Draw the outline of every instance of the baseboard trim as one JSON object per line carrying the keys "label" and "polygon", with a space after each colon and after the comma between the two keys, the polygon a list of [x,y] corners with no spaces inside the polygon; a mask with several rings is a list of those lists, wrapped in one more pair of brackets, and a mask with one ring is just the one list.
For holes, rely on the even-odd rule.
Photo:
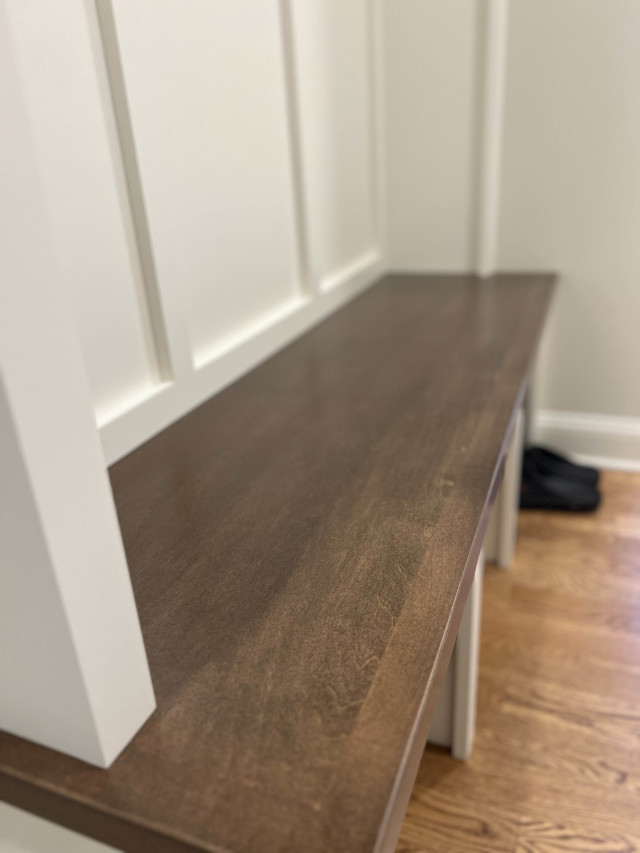
{"label": "baseboard trim", "polygon": [[534,425],[534,440],[541,444],[547,445],[569,455],[579,461],[599,468],[640,472],[640,418],[634,418],[548,410],[541,410],[536,415]]}

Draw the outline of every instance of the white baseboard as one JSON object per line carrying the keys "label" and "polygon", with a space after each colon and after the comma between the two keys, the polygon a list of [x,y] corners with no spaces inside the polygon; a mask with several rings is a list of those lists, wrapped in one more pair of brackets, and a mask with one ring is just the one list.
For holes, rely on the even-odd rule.
{"label": "white baseboard", "polygon": [[640,418],[609,416],[548,410],[541,410],[536,415],[534,425],[534,440],[538,443],[563,452],[579,461],[603,469],[623,470],[640,472]]}

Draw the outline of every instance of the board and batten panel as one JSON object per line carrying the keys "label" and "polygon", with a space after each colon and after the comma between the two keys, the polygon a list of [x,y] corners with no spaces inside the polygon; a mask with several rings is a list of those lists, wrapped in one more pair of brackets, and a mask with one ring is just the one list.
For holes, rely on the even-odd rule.
{"label": "board and batten panel", "polygon": [[275,0],[114,0],[113,9],[123,75],[160,289],[181,290],[194,363],[198,367],[296,305],[303,298],[298,261],[280,4]]}
{"label": "board and batten panel", "polygon": [[294,58],[296,101],[300,135],[303,192],[311,273],[314,283],[323,290],[338,285],[358,268],[374,261],[377,254],[375,125],[374,106],[374,59],[373,0],[307,0],[299,2],[289,0]]}
{"label": "board and batten panel", "polygon": [[415,270],[462,271],[475,268],[479,111],[481,102],[483,5],[474,0],[395,0],[383,3],[386,162],[387,166],[388,236],[389,265],[393,269],[407,271]]}
{"label": "board and batten panel", "polygon": [[[153,391],[158,373],[150,334],[136,246],[127,207],[125,181],[119,172],[118,147],[114,125],[109,123],[109,97],[105,71],[101,61],[97,23],[84,0],[41,0],[37,3],[10,0],[5,6],[22,77],[24,101],[29,115],[61,278],[71,295],[98,423],[108,421],[114,414],[140,401]],[[42,368],[46,371],[46,352]]]}

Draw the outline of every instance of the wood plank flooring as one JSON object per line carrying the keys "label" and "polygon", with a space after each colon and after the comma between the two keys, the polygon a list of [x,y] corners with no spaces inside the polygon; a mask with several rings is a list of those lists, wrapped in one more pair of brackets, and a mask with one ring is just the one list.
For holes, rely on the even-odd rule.
{"label": "wood plank flooring", "polygon": [[521,513],[517,555],[509,573],[487,566],[484,594],[477,735],[471,760],[466,764],[455,761],[443,750],[427,747],[395,853],[629,853],[640,850],[640,474],[605,472],[602,477],[603,505],[594,515]]}

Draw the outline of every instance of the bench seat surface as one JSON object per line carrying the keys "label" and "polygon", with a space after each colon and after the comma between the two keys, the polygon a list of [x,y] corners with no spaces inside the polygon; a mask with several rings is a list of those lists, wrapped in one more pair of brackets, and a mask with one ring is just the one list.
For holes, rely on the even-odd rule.
{"label": "bench seat surface", "polygon": [[343,309],[112,467],[110,474],[158,704],[156,713],[106,772],[8,734],[0,734],[0,793],[10,802],[133,853],[198,850],[239,853],[361,851],[393,847],[454,639],[503,463],[507,435],[522,394],[553,287],[553,275],[503,275],[484,283],[471,276],[389,275]]}

